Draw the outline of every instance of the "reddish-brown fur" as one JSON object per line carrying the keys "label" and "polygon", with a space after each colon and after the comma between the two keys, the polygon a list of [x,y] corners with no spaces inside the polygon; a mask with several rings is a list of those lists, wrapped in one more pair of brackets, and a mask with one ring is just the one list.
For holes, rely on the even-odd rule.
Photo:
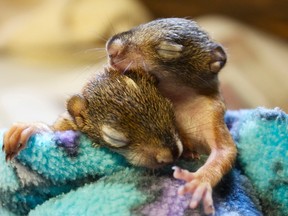
{"label": "reddish-brown fur", "polygon": [[189,192],[192,193],[192,200],[190,205],[193,209],[202,200],[206,214],[214,213],[212,195],[212,189],[231,168],[236,156],[236,148],[226,126],[224,121],[225,105],[219,91],[218,73],[226,62],[226,56],[225,52],[221,46],[209,38],[208,34],[203,31],[194,21],[178,18],[169,18],[156,20],[136,27],[126,32],[120,33],[112,37],[107,43],[106,48],[108,53],[111,66],[123,71],[128,68],[142,68],[155,76],[158,80],[158,88],[163,95],[171,100],[174,107],[177,125],[180,132],[184,148],[183,156],[191,155],[193,157],[203,153],[209,155],[208,159],[204,165],[194,173],[175,168],[174,177],[187,181],[183,188],[178,189],[180,194]]}
{"label": "reddish-brown fur", "polygon": [[19,151],[25,147],[27,141],[32,134],[47,131],[79,130],[89,136],[95,144],[105,146],[116,152],[120,153],[131,163],[137,166],[142,166],[152,168],[157,168],[166,164],[174,162],[181,154],[183,148],[176,129],[175,118],[171,102],[162,96],[155,86],[155,81],[152,76],[139,70],[131,72],[131,77],[126,76],[115,70],[110,68],[99,74],[99,73],[89,80],[81,93],[73,96],[67,101],[67,113],[60,116],[53,126],[48,126],[43,123],[18,123],[13,125],[4,135],[4,148],[7,160],[12,159]]}

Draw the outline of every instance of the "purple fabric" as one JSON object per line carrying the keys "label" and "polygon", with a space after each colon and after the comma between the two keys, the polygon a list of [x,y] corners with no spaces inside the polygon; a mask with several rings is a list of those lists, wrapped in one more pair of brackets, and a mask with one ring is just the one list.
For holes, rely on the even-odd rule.
{"label": "purple fabric", "polygon": [[76,131],[68,130],[70,131],[63,131],[55,132],[55,141],[58,147],[63,147],[69,156],[77,156],[78,152],[78,148],[80,143],[79,140],[81,133]]}
{"label": "purple fabric", "polygon": [[178,188],[182,185],[184,184],[184,182],[174,179],[165,179],[163,178],[161,182],[157,182],[162,185],[162,192],[161,196],[159,196],[157,200],[152,203],[145,206],[140,212],[144,215],[155,215],[176,216],[181,216],[185,215],[184,212],[187,211],[190,199],[190,195],[179,196],[177,193]]}

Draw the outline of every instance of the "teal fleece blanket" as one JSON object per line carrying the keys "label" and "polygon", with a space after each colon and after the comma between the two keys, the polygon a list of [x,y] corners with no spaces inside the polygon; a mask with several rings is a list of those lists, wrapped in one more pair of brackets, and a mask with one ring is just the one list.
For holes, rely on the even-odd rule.
{"label": "teal fleece blanket", "polygon": [[[85,135],[72,131],[65,131],[32,136],[27,146],[12,162],[6,163],[4,153],[0,151],[0,215],[118,215],[169,215],[173,216],[194,215],[202,215],[202,209],[198,208],[193,210],[189,208],[189,195],[181,196],[177,195],[177,190],[184,182],[172,178],[173,169],[169,166],[153,171],[135,167],[128,164],[123,157],[103,147],[93,148],[90,141]],[[276,108],[272,110],[258,108],[251,110],[228,111],[225,117],[226,122],[234,139],[239,151],[235,167],[230,173],[226,175],[213,192],[216,215],[288,215],[288,115]],[[205,156],[197,161],[178,161],[177,165],[194,171],[204,162]],[[4,130],[2,130],[0,136],[3,136]],[[3,144],[0,138],[0,148]]]}

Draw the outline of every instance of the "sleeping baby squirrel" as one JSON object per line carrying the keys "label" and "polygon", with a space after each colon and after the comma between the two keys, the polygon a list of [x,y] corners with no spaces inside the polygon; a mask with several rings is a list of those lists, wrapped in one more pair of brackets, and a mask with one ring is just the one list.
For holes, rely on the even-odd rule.
{"label": "sleeping baby squirrel", "polygon": [[[183,146],[174,132],[171,145],[171,133],[169,139],[164,141],[169,148],[171,153],[166,153],[162,156],[156,156],[161,153],[155,153],[154,149],[157,145],[149,145],[142,156],[136,156],[137,161],[129,161],[133,164],[154,167],[173,161],[183,152],[182,156],[189,157],[195,157],[199,154],[209,154],[208,161],[195,173],[175,167],[174,176],[187,182],[183,187],[179,189],[179,194],[192,193],[192,200],[190,205],[193,209],[202,201],[205,213],[210,214],[214,212],[212,196],[212,189],[231,168],[236,155],[236,148],[224,121],[225,105],[219,92],[218,73],[226,62],[226,55],[222,47],[213,41],[209,37],[194,21],[176,18],[157,20],[141,25],[130,30],[113,36],[107,43],[106,47],[109,58],[110,65],[118,71],[132,71],[143,74],[143,70],[157,79],[157,86],[163,96],[171,100],[176,117],[176,122]],[[90,104],[82,101],[83,95],[72,97],[68,103],[68,117],[62,117],[51,127],[41,123],[27,124],[16,124],[5,133],[4,140],[6,156],[9,160],[18,153],[25,145],[30,136],[35,133],[47,130],[86,129],[86,133],[93,132],[87,128],[85,118],[80,110],[84,110]],[[132,142],[124,136],[126,132],[117,127],[110,128],[109,125],[97,127],[100,132],[100,138],[111,148],[115,142],[121,145]],[[149,106],[156,113],[161,112],[162,107]],[[133,147],[124,149],[128,161],[130,152]],[[154,122],[154,118],[148,118],[147,122]],[[163,143],[158,151],[162,153]],[[150,135],[142,133],[143,138]],[[162,140],[168,135],[162,134]],[[151,156],[154,162],[150,164]],[[144,110],[139,108],[140,113]],[[172,125],[168,122],[163,124]],[[138,147],[140,152],[142,147]],[[159,120],[163,117],[158,116]],[[87,115],[88,119],[92,117]]]}
{"label": "sleeping baby squirrel", "polygon": [[6,159],[10,161],[20,150],[24,148],[29,138],[33,134],[48,131],[79,130],[89,136],[94,142],[121,154],[133,165],[151,168],[157,168],[166,164],[174,162],[182,153],[183,147],[177,133],[173,108],[171,102],[160,94],[155,85],[155,79],[150,75],[144,72],[139,69],[127,72],[127,76],[116,70],[107,67],[103,72],[93,77],[89,81],[84,87],[81,94],[73,95],[67,102],[67,113],[60,116],[53,126],[49,126],[43,123],[16,123],[5,133],[3,149],[6,153]]}
{"label": "sleeping baby squirrel", "polygon": [[127,69],[142,68],[147,72],[155,76],[158,81],[158,88],[162,95],[170,99],[173,104],[176,117],[176,122],[183,145],[183,156],[195,157],[199,154],[205,154],[210,155],[204,165],[194,173],[175,167],[174,177],[188,182],[183,187],[179,188],[178,194],[192,193],[191,208],[195,208],[202,201],[205,214],[214,214],[214,209],[212,195],[212,189],[231,168],[236,157],[237,152],[234,142],[224,121],[224,116],[226,108],[219,91],[218,72],[222,69],[226,62],[226,56],[225,52],[221,46],[209,38],[208,34],[199,27],[196,22],[187,19],[175,18],[155,20],[114,36],[107,42],[106,47],[109,58],[110,65],[118,70],[123,71]]}

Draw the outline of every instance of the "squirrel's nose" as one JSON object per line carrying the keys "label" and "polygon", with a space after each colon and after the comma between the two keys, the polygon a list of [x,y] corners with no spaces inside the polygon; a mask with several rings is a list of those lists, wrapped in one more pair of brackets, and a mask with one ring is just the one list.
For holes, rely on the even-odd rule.
{"label": "squirrel's nose", "polygon": [[123,44],[121,40],[121,39],[117,38],[119,39],[112,39],[108,42],[106,46],[106,50],[108,54],[109,58],[111,58],[115,57],[119,55],[123,48]]}
{"label": "squirrel's nose", "polygon": [[157,155],[156,156],[156,161],[160,164],[168,164],[173,162],[174,160],[172,154],[169,152],[162,152]]}

